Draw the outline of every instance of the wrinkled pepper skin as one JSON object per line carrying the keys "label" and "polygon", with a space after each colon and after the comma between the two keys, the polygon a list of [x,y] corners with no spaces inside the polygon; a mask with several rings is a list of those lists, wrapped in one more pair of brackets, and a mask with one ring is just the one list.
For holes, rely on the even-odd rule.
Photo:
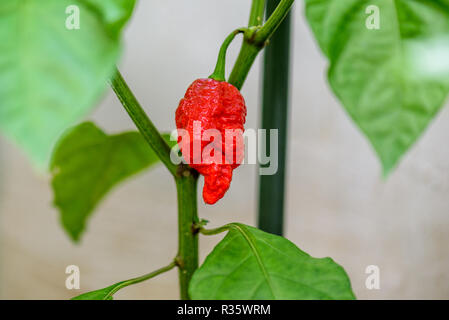
{"label": "wrinkled pepper skin", "polygon": [[[182,153],[189,165],[203,175],[205,180],[203,191],[203,198],[206,204],[213,204],[223,197],[231,183],[233,170],[239,166],[244,155],[243,131],[247,113],[244,99],[237,88],[227,82],[210,79],[198,79],[193,82],[187,90],[176,111],[176,124],[179,135],[181,129],[186,130],[191,138],[186,140],[178,135],[178,143]],[[214,147],[211,154],[218,157],[222,161],[211,161],[205,162],[200,160],[194,161],[194,144],[201,145],[201,154],[204,148],[212,142]],[[203,137],[204,130],[215,129],[220,132],[222,139],[216,145],[213,137]],[[235,139],[225,139],[227,129],[238,130]],[[197,133],[194,137],[194,122],[201,124],[201,137]],[[230,160],[229,153],[224,151],[229,149],[234,150]],[[221,155],[214,155],[217,151]],[[186,153],[190,152],[190,157]]]}

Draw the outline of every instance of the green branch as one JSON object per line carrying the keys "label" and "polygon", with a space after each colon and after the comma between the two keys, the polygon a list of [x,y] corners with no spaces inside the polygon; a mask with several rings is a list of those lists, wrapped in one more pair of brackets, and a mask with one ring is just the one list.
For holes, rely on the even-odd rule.
{"label": "green branch", "polygon": [[241,89],[252,66],[258,54],[264,47],[271,36],[272,35],[288,13],[295,0],[282,0],[276,9],[264,25],[260,27],[259,18],[258,17],[263,16],[264,7],[262,4],[263,1],[257,0],[253,0],[253,3],[251,11],[248,32],[245,33],[242,45],[240,52],[230,76],[228,82],[232,84],[240,90]]}
{"label": "green branch", "polygon": [[262,44],[266,42],[273,34],[280,25],[287,15],[291,8],[295,0],[282,0],[274,11],[270,16],[266,22],[256,34],[253,41],[257,44]]}
{"label": "green branch", "polygon": [[265,0],[253,0],[250,15],[248,27],[257,26],[262,25],[263,21],[265,4]]}
{"label": "green branch", "polygon": [[110,81],[110,85],[140,132],[144,138],[162,162],[174,176],[177,174],[177,166],[170,160],[170,148],[157,129],[145,112],[128,86],[119,71],[117,70],[114,76]]}

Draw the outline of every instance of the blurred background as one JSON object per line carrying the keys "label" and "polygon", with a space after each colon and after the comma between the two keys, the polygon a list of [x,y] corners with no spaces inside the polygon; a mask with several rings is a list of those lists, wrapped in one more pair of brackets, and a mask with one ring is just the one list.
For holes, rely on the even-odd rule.
{"label": "blurred background", "polygon": [[[320,52],[305,21],[301,0],[294,9],[291,104],[289,133],[285,236],[314,257],[330,256],[345,268],[351,279],[354,292],[359,299],[449,299],[449,148],[445,147],[449,136],[449,109],[445,107],[422,137],[387,180],[382,180],[380,163],[366,140],[351,121],[330,90],[326,81],[326,61]],[[164,167],[160,166],[123,183],[109,194],[93,215],[80,244],[74,245],[60,227],[58,213],[52,206],[52,196],[48,176],[36,173],[21,151],[0,136],[0,299],[64,299],[148,272],[167,264],[176,253],[177,239],[175,185]],[[174,112],[188,85],[196,78],[208,76],[213,69],[220,44],[232,29],[247,24],[251,1],[233,0],[222,1],[200,0],[154,0],[139,2],[134,15],[125,32],[125,47],[120,69],[147,112],[160,130],[169,131],[175,129]],[[235,173],[231,188],[223,199],[214,206],[206,206],[200,198],[200,216],[210,221],[209,228],[235,221],[255,225],[257,197],[257,168],[253,165],[243,165]],[[177,271],[173,270],[161,276],[118,292],[115,299],[178,299]],[[99,106],[89,118],[110,133],[135,127],[109,88]],[[247,128],[257,128],[259,123],[261,55],[253,67],[243,89],[248,109]],[[66,267],[73,264],[80,266],[81,290],[69,290],[65,288]],[[377,265],[380,269],[380,290],[368,290],[365,285],[367,265]],[[200,247],[202,260],[222,236],[201,237]],[[228,68],[237,55],[240,44],[240,39],[231,45]]]}

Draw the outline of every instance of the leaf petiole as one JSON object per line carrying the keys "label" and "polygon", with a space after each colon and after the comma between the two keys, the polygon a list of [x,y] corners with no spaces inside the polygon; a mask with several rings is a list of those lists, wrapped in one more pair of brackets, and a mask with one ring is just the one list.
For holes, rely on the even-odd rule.
{"label": "leaf petiole", "polygon": [[142,276],[119,282],[106,288],[97,290],[80,295],[76,297],[72,298],[72,300],[111,300],[113,295],[119,290],[125,287],[142,282],[155,277],[172,269],[177,266],[176,260],[168,265],[151,272]]}
{"label": "leaf petiole", "polygon": [[200,221],[200,222],[194,225],[195,229],[199,231],[198,232],[204,235],[216,235],[223,232],[229,231],[234,225],[235,224],[227,224],[223,226],[217,228],[211,229],[207,229],[203,227],[204,225],[205,224]]}

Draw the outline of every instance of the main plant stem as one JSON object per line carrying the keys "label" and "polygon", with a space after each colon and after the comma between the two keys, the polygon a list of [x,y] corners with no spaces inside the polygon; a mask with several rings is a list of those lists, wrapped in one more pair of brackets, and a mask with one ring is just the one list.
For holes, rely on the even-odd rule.
{"label": "main plant stem", "polygon": [[179,270],[180,298],[184,300],[189,299],[188,287],[191,278],[193,274],[198,267],[198,233],[194,227],[199,221],[197,213],[197,185],[198,175],[196,171],[187,167],[180,167],[180,174],[175,178],[176,182],[178,197],[178,254],[176,260]]}
{"label": "main plant stem", "polygon": [[[193,274],[198,267],[198,229],[194,227],[199,223],[197,211],[197,187],[198,173],[187,166],[173,164],[170,159],[170,149],[135,97],[118,71],[110,82],[115,92],[142,135],[170,172],[175,178],[178,197],[178,254],[176,258],[176,264],[179,268],[180,290],[180,299],[189,299],[188,287]],[[285,17],[294,1],[295,0],[282,0],[277,8],[264,26],[260,26],[263,20],[265,0],[253,0],[250,17],[249,28],[245,33],[241,50],[229,79],[229,83],[233,84],[240,90],[257,55],[263,48],[270,37]]]}
{"label": "main plant stem", "polygon": [[127,112],[135,124],[139,131],[167,168],[172,173],[175,178],[177,188],[178,202],[178,224],[179,228],[178,239],[179,239],[178,254],[176,258],[176,264],[179,269],[181,299],[189,299],[188,290],[188,285],[194,272],[198,267],[198,238],[197,231],[194,231],[193,225],[198,222],[197,209],[197,194],[196,196],[198,175],[196,171],[184,165],[176,165],[171,162],[170,157],[170,149],[135,97],[118,70],[110,82],[111,86]]}

